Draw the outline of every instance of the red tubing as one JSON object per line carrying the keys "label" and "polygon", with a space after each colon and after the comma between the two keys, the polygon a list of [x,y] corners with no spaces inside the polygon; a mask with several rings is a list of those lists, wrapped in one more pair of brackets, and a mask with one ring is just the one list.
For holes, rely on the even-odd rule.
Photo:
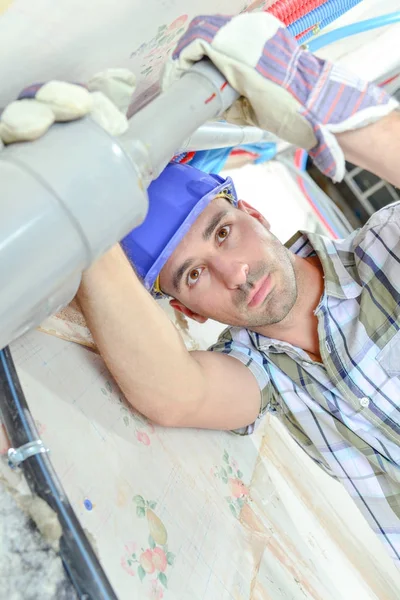
{"label": "red tubing", "polygon": [[308,33],[315,28],[315,25],[312,26],[308,28],[304,31],[296,35],[295,38],[298,39],[302,37]]}
{"label": "red tubing", "polygon": [[191,152],[187,152],[181,159],[176,162],[179,162],[181,164],[185,164],[191,161],[195,155],[197,153],[194,151],[189,151]]}
{"label": "red tubing", "polygon": [[[334,231],[321,213],[309,194],[307,189],[301,176],[297,175],[296,179],[298,184],[304,195],[312,210],[317,216],[319,221],[324,225],[326,229],[333,239],[337,239],[338,235]],[[300,168],[301,158],[302,155],[305,151],[301,149],[296,149],[295,154],[294,163],[297,168]]]}
{"label": "red tubing", "polygon": [[282,21],[287,26],[291,24],[326,2],[328,0],[277,0],[272,6],[267,9],[267,12],[269,12]]}

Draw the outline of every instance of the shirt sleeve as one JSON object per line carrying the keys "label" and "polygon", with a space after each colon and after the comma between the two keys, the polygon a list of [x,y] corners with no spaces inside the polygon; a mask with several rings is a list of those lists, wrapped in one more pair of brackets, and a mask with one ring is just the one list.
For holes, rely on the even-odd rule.
{"label": "shirt sleeve", "polygon": [[260,352],[254,347],[249,334],[245,329],[239,328],[229,327],[220,335],[217,342],[209,348],[209,351],[223,353],[235,358],[244,364],[251,372],[254,376],[258,384],[260,391],[260,407],[259,414],[255,422],[242,428],[231,431],[239,435],[249,435],[253,433],[268,410],[271,402],[273,392],[268,364],[265,360]]}
{"label": "shirt sleeve", "polygon": [[383,295],[384,300],[395,305],[399,303],[400,295],[400,202],[396,202],[381,209],[372,215],[368,221],[358,232],[353,241],[353,247],[357,269],[361,285],[370,287],[378,299]]}

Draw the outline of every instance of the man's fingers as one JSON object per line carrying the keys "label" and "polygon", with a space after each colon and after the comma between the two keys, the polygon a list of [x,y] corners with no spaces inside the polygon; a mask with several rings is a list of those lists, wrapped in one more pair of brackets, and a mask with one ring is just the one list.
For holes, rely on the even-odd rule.
{"label": "man's fingers", "polygon": [[26,100],[21,100],[15,101],[8,105],[1,115],[0,124],[0,139],[6,144],[22,141],[31,141],[36,139],[43,135],[54,122],[54,115],[51,109],[45,105],[35,100]]}
{"label": "man's fingers", "polygon": [[9,104],[0,116],[0,151],[3,143],[8,144],[15,142],[30,141],[38,139],[49,129],[54,122],[63,122],[72,121],[88,115],[110,134],[117,136],[123,134],[128,128],[128,122],[125,115],[130,103],[135,87],[136,79],[134,74],[127,69],[108,69],[96,75],[90,80],[89,89],[83,86],[62,81],[54,80],[44,84],[32,84],[21,92],[19,100]]}
{"label": "man's fingers", "polygon": [[136,77],[129,69],[121,68],[114,68],[105,70],[93,76],[88,83],[88,89],[92,92],[101,92],[111,100],[125,115],[129,107],[136,84]]}
{"label": "man's fingers", "polygon": [[56,121],[71,121],[83,117],[91,111],[93,103],[90,92],[82,86],[61,81],[54,80],[43,85],[36,94],[36,100],[46,105],[53,111]]}
{"label": "man's fingers", "polygon": [[101,92],[94,92],[91,94],[93,102],[90,117],[95,121],[107,132],[114,136],[122,135],[128,128],[128,121],[125,115],[121,112],[118,109],[108,97]]}

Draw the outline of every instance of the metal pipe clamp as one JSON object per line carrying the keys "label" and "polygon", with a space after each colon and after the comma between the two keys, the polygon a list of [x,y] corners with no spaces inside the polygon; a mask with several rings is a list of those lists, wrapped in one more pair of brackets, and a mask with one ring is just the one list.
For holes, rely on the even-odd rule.
{"label": "metal pipe clamp", "polygon": [[42,453],[48,453],[49,449],[45,447],[41,440],[34,440],[23,445],[16,449],[12,448],[8,449],[8,459],[11,467],[15,467],[18,466],[29,457]]}

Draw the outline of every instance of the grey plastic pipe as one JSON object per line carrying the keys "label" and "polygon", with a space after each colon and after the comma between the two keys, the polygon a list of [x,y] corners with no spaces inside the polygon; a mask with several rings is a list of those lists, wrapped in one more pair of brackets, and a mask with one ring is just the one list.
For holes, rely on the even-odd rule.
{"label": "grey plastic pipe", "polygon": [[216,122],[203,125],[188,138],[183,143],[178,150],[182,152],[187,151],[205,150],[232,147],[245,144],[264,142],[277,142],[278,138],[272,134],[259,128],[251,126],[242,126],[231,124],[224,122]]}
{"label": "grey plastic pipe", "polygon": [[136,163],[141,163],[145,179],[151,180],[157,177],[186,140],[205,122],[217,118],[238,98],[239,94],[229,86],[224,78],[211,62],[205,59],[198,63],[166,92],[157,97],[148,105],[130,119],[129,130],[120,139],[122,145],[130,155],[135,155]]}
{"label": "grey plastic pipe", "polygon": [[8,146],[0,155],[0,348],[4,346],[29,329],[41,323],[44,318],[57,311],[73,297],[79,285],[82,271],[134,226],[140,223],[146,213],[147,203],[145,191],[140,185],[140,176],[132,161],[115,140],[109,136],[89,118],[68,124],[53,126],[45,136],[36,142]]}
{"label": "grey plastic pipe", "polygon": [[82,271],[144,219],[148,204],[146,190],[151,180],[157,176],[180,146],[201,124],[220,115],[238,97],[211,63],[198,65],[131,119],[129,132],[121,139],[112,138],[89,118],[71,123],[54,125],[48,133],[36,142],[12,145],[0,151],[0,348],[4,347],[26,331],[38,325],[48,316],[56,312],[73,298],[79,286]]}

